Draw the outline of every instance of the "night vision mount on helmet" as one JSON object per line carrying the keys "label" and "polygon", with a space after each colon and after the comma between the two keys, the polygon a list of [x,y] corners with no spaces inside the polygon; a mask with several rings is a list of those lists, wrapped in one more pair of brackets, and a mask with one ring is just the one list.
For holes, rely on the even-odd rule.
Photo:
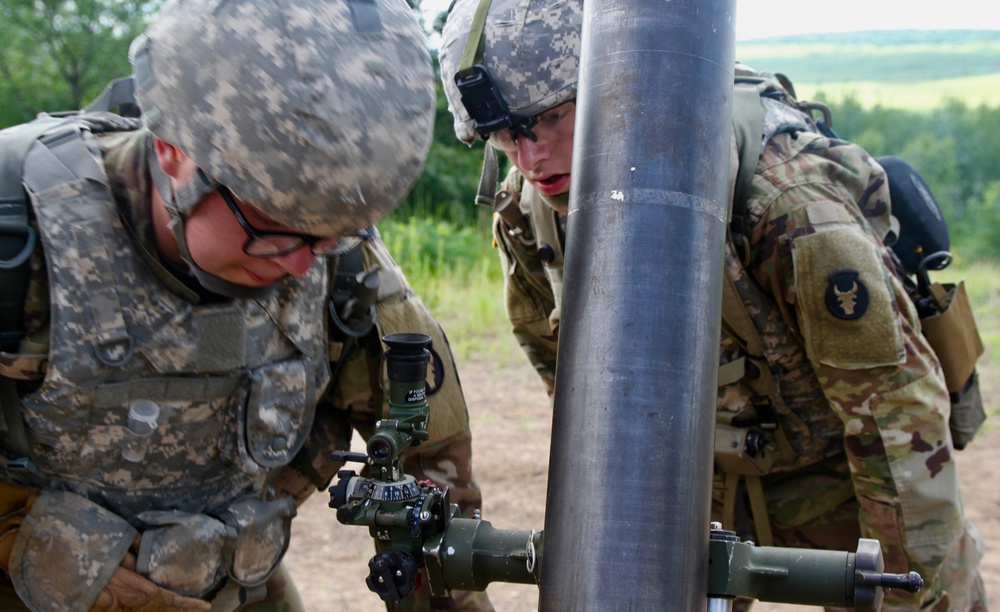
{"label": "night vision mount on helmet", "polygon": [[535,116],[576,97],[581,41],[582,3],[545,0],[458,0],[451,9],[444,27],[440,56],[442,79],[457,138],[470,145],[478,135],[484,139],[492,132],[502,128],[512,129],[526,135]]}

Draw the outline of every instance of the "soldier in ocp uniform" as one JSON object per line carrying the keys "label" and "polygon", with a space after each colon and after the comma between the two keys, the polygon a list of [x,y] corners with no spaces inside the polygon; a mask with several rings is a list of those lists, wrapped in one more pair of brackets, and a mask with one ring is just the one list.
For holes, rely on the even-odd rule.
{"label": "soldier in ocp uniform", "polygon": [[[0,606],[5,610],[162,610],[303,609],[282,561],[296,509],[312,492],[325,489],[339,468],[330,452],[348,449],[353,427],[367,438],[386,409],[382,335],[415,331],[431,336],[434,367],[428,384],[431,439],[406,455],[407,471],[451,489],[451,498],[467,513],[480,506],[481,495],[472,473],[468,415],[447,340],[371,227],[398,204],[420,172],[431,138],[434,102],[433,72],[422,32],[405,2],[182,0],[164,6],[153,25],[132,46],[133,79],[143,120],[95,112],[67,119],[44,117],[45,129],[29,140],[21,177],[40,240],[32,256],[23,339],[3,353],[0,489]],[[406,602],[411,608],[491,609],[484,594],[457,593],[431,601],[425,587]],[[21,134],[32,124],[13,127],[7,136]]]}
{"label": "soldier in ocp uniform", "polygon": [[[860,147],[822,136],[801,116],[801,127],[786,129],[781,115],[790,109],[765,102],[764,144],[750,188],[745,239],[726,242],[716,439],[736,441],[740,457],[716,449],[713,518],[759,544],[854,551],[860,536],[880,540],[888,572],[919,571],[927,586],[917,595],[888,591],[885,610],[983,610],[987,606],[978,568],[984,542],[964,516],[948,422],[950,403],[936,356],[922,335],[916,310],[896,277],[883,239],[889,227],[889,192],[883,169]],[[481,197],[492,192],[497,150],[513,165],[495,196],[487,198],[495,209],[494,234],[505,276],[506,310],[516,337],[552,395],[559,328],[583,2],[573,0],[457,0],[449,13],[440,50],[441,74],[457,137],[470,145],[478,138],[487,141]],[[475,84],[491,80],[502,101],[491,106],[476,99]],[[734,140],[730,172],[731,200],[739,158]]]}

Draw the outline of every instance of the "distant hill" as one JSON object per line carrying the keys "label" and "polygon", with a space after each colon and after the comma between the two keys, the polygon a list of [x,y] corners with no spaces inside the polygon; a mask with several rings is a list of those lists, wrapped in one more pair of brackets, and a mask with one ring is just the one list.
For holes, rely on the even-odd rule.
{"label": "distant hill", "polygon": [[872,31],[788,36],[738,42],[736,46],[737,59],[761,69],[783,72],[795,79],[818,83],[857,80],[880,80],[901,82],[930,79],[941,79],[981,75],[1000,72],[1000,30],[903,30],[899,31]]}
{"label": "distant hill", "polygon": [[960,99],[971,105],[1000,105],[1000,30],[892,30],[786,36],[736,42],[736,59],[757,69],[785,73],[796,85],[800,99],[821,90],[835,98],[853,94],[867,105],[877,103],[912,108],[918,110],[939,104],[946,98]]}

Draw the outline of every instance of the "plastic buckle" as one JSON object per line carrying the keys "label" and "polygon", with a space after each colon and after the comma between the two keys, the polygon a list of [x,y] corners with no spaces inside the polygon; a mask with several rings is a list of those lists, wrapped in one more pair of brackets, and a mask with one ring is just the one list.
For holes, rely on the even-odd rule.
{"label": "plastic buckle", "polygon": [[6,469],[11,473],[23,475],[35,482],[41,482],[45,480],[45,476],[29,458],[25,457],[7,460]]}

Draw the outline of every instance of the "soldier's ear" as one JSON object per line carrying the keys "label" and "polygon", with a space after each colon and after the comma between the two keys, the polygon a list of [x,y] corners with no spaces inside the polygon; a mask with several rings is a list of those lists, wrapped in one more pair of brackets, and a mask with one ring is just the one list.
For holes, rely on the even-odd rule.
{"label": "soldier's ear", "polygon": [[179,149],[173,145],[154,136],[154,145],[159,164],[162,170],[169,176],[176,179],[187,178],[189,172],[190,159]]}

